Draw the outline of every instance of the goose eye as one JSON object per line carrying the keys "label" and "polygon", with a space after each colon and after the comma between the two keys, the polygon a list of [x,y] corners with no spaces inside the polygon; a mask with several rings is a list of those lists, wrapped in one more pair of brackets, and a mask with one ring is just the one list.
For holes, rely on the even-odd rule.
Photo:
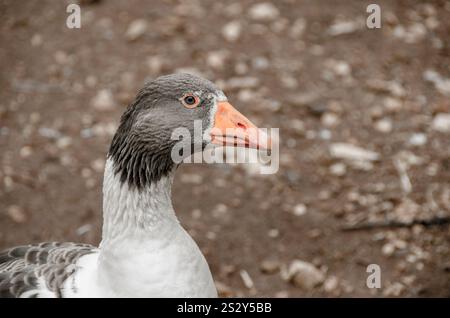
{"label": "goose eye", "polygon": [[184,96],[183,96],[181,100],[184,106],[188,108],[193,108],[199,105],[200,101],[198,97],[192,94],[188,94]]}

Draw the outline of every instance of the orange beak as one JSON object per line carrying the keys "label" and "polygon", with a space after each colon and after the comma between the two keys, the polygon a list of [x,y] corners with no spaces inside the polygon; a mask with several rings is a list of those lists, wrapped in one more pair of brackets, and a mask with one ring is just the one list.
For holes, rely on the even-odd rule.
{"label": "orange beak", "polygon": [[259,129],[243,115],[235,109],[232,105],[227,102],[219,102],[217,111],[215,117],[215,124],[211,132],[212,143],[217,145],[224,146],[244,147],[258,149],[267,150],[271,150],[271,141],[265,133]]}

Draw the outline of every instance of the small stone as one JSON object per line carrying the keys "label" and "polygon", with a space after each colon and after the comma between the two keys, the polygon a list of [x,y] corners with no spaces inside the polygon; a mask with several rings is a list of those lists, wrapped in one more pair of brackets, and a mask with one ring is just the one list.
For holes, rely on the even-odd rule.
{"label": "small stone", "polygon": [[226,51],[220,50],[222,51],[215,51],[209,52],[206,61],[208,65],[212,68],[216,70],[220,70],[224,69],[226,60],[228,56],[228,52]]}
{"label": "small stone", "polygon": [[93,170],[99,173],[103,172],[105,167],[105,160],[102,158],[98,158],[91,162],[91,166]]}
{"label": "small stone", "polygon": [[383,245],[382,250],[382,254],[389,257],[393,255],[395,251],[395,245],[391,243],[387,243]]}
{"label": "small stone", "polygon": [[83,225],[76,230],[76,234],[79,236],[81,236],[91,231],[93,228],[92,224],[86,224],[84,225]]}
{"label": "small stone", "polygon": [[275,260],[264,260],[261,264],[260,268],[263,273],[267,274],[271,274],[275,273],[280,269],[280,265],[279,261]]}
{"label": "small stone", "polygon": [[235,295],[234,291],[230,287],[225,284],[221,282],[216,280],[215,283],[215,284],[219,297],[232,297]]}
{"label": "small stone", "polygon": [[346,174],[347,170],[347,168],[345,164],[343,163],[336,163],[332,165],[331,165],[329,169],[331,174],[338,176],[343,176]]}
{"label": "small stone", "polygon": [[23,223],[27,221],[27,217],[23,209],[19,206],[15,205],[12,205],[7,208],[7,213],[8,215],[14,222],[19,223]]}
{"label": "small stone", "polygon": [[406,198],[394,209],[393,213],[395,216],[396,220],[408,224],[412,222],[417,218],[419,213],[420,213],[421,208],[422,207],[410,199]]}
{"label": "small stone", "polygon": [[196,209],[192,210],[191,214],[193,219],[200,219],[202,215],[202,211],[199,209]]}
{"label": "small stone", "polygon": [[225,39],[229,42],[236,42],[239,38],[241,34],[241,31],[242,27],[240,22],[238,21],[232,21],[228,23],[222,28],[222,34]]}
{"label": "small stone", "polygon": [[228,206],[222,203],[218,203],[213,209],[211,213],[212,213],[213,217],[218,218],[223,218],[228,212]]}
{"label": "small stone", "polygon": [[106,89],[104,89],[99,91],[95,97],[91,100],[91,103],[92,107],[99,111],[105,111],[112,110],[115,106],[115,102],[112,94],[110,90]]}
{"label": "small stone", "polygon": [[182,183],[197,184],[201,184],[203,180],[203,178],[201,175],[197,174],[191,174],[185,173],[181,175],[181,181]]}
{"label": "small stone", "polygon": [[335,158],[352,160],[367,161],[377,161],[380,156],[378,153],[371,151],[346,143],[333,143],[330,147],[330,152],[331,156]]}
{"label": "small stone", "polygon": [[339,21],[330,26],[330,27],[327,32],[329,35],[334,36],[338,36],[340,35],[352,33],[360,29],[361,25],[359,21]]}
{"label": "small stone", "polygon": [[289,296],[289,292],[285,290],[281,291],[279,291],[274,294],[274,297],[277,298],[288,298]]}
{"label": "small stone", "polygon": [[367,82],[367,87],[375,92],[386,93],[390,94],[396,97],[403,97],[406,95],[406,91],[402,85],[397,81],[385,81],[377,79],[372,79]]}
{"label": "small stone", "polygon": [[377,131],[384,133],[389,133],[391,132],[393,127],[392,120],[388,118],[384,118],[375,122],[374,126]]}
{"label": "small stone", "polygon": [[255,288],[254,287],[254,283],[252,279],[246,270],[241,270],[239,273],[243,282],[245,287],[249,289]]}
{"label": "small stone", "polygon": [[411,146],[422,146],[426,144],[427,142],[427,137],[425,134],[421,133],[414,133],[410,138],[408,142]]}
{"label": "small stone", "polygon": [[386,97],[384,100],[384,107],[387,111],[392,113],[397,112],[401,110],[403,104],[402,103],[399,99],[390,97]]}
{"label": "small stone", "polygon": [[278,229],[270,229],[268,232],[268,236],[271,238],[275,238],[279,237],[280,233]]}
{"label": "small stone", "polygon": [[270,64],[269,60],[266,57],[262,56],[258,56],[254,58],[253,58],[251,62],[252,66],[255,70],[266,70],[268,67],[269,69]]}
{"label": "small stone", "polygon": [[59,64],[63,65],[68,64],[68,63],[70,59],[66,52],[59,50],[54,53],[54,55],[55,61]]}
{"label": "small stone", "polygon": [[339,116],[333,113],[327,112],[321,116],[321,121],[324,126],[329,127],[334,127],[338,125],[340,121]]}
{"label": "small stone", "polygon": [[388,286],[383,292],[383,296],[388,297],[398,297],[402,295],[406,289],[406,287],[402,284],[397,282]]}
{"label": "small stone", "polygon": [[337,277],[335,276],[329,276],[325,281],[323,285],[324,287],[325,292],[329,293],[333,293],[337,291],[339,285],[339,281]]}
{"label": "small stone", "polygon": [[305,290],[310,290],[319,285],[323,283],[325,279],[325,275],[318,269],[314,265],[310,263],[299,260],[294,260],[289,266],[289,268],[281,275],[287,280],[292,282],[296,286],[301,288]]}
{"label": "small stone", "polygon": [[147,26],[147,21],[143,19],[138,19],[133,21],[129,24],[129,25],[125,34],[126,39],[129,41],[134,41],[138,39],[142,36],[144,35],[147,30],[148,24]]}
{"label": "small stone", "polygon": [[165,62],[163,58],[159,56],[150,56],[149,58],[148,56],[146,63],[151,74],[155,74],[156,75],[160,74],[163,70],[165,65]]}
{"label": "small stone", "polygon": [[35,34],[31,39],[31,45],[35,47],[36,47],[40,46],[43,42],[42,36],[39,34]]}
{"label": "small stone", "polygon": [[307,24],[305,19],[301,18],[297,18],[299,19],[295,20],[290,30],[290,36],[297,39],[301,38],[304,33]]}
{"label": "small stone", "polygon": [[293,214],[297,216],[301,216],[306,214],[307,210],[307,206],[301,203],[296,205],[295,205],[293,209]]}
{"label": "small stone", "polygon": [[259,86],[260,80],[256,77],[233,77],[228,80],[226,84],[227,89],[232,90],[239,89],[243,89],[247,88],[248,89],[255,88]]}
{"label": "small stone", "polygon": [[440,74],[433,70],[426,70],[423,75],[423,78],[427,81],[433,83],[437,91],[446,96],[450,96],[450,79],[442,76]]}
{"label": "small stone", "polygon": [[432,124],[432,128],[437,131],[444,133],[450,133],[450,114],[446,113],[438,113],[434,118]]}
{"label": "small stone", "polygon": [[272,3],[266,2],[264,3],[260,3],[256,4],[251,7],[250,6],[249,12],[248,12],[251,19],[258,21],[271,21],[275,19],[279,16],[279,11]]}
{"label": "small stone", "polygon": [[292,119],[289,123],[290,128],[294,130],[297,133],[301,135],[304,135],[305,133],[305,126],[303,121],[299,119]]}
{"label": "small stone", "polygon": [[26,158],[30,156],[33,152],[33,149],[29,146],[25,146],[20,149],[20,155],[22,158]]}
{"label": "small stone", "polygon": [[65,149],[69,147],[72,143],[72,138],[67,136],[63,136],[65,137],[58,138],[56,142],[57,147],[61,149]]}

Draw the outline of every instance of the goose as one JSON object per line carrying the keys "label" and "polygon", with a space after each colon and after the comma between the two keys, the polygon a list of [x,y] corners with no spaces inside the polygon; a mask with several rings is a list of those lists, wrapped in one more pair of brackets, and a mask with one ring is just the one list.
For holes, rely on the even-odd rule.
{"label": "goose", "polygon": [[[171,154],[178,142],[172,138],[172,131],[181,127],[193,133],[195,120],[202,122],[201,150],[210,145],[270,149],[270,138],[239,112],[229,103],[225,94],[210,81],[191,74],[173,74],[161,76],[145,84],[123,114],[107,154],[103,182],[103,216],[102,239],[99,247],[86,244],[49,242],[13,247],[0,252],[0,297],[195,297],[218,297],[210,269],[198,246],[178,221],[171,202],[171,188],[175,172],[180,163],[173,160]],[[191,155],[196,151],[194,146],[190,152],[183,155]]]}

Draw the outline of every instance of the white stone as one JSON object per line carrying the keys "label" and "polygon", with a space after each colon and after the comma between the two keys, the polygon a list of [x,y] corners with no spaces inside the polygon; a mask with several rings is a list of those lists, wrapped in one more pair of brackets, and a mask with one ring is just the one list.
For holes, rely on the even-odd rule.
{"label": "white stone", "polygon": [[425,134],[421,133],[414,133],[410,138],[408,142],[410,145],[415,146],[422,146],[426,144],[427,142],[427,137]]}
{"label": "white stone", "polygon": [[295,205],[293,210],[293,214],[297,216],[301,216],[306,214],[307,210],[307,206],[301,203],[296,205]]}
{"label": "white stone", "polygon": [[332,165],[331,164],[329,171],[330,169],[330,173],[337,176],[342,176],[346,174],[347,169],[345,164],[343,163],[336,163]]}
{"label": "white stone", "polygon": [[334,143],[330,145],[330,152],[331,156],[335,158],[352,160],[369,161],[377,161],[380,156],[378,153],[371,151],[346,143]]}
{"label": "white stone", "polygon": [[321,121],[324,126],[329,127],[334,127],[338,125],[340,121],[340,120],[339,116],[333,113],[327,112],[328,113],[324,113],[321,117]]}
{"label": "white stone", "polygon": [[444,133],[450,133],[450,114],[448,113],[438,113],[434,118],[432,124],[432,128],[437,131]]}
{"label": "white stone", "polygon": [[96,109],[100,111],[105,111],[113,109],[115,106],[115,102],[112,94],[110,90],[108,89],[104,89],[99,91],[95,97],[91,100],[91,105]]}
{"label": "white stone", "polygon": [[383,133],[389,133],[391,132],[393,127],[392,120],[388,118],[384,118],[379,120],[374,124],[376,130]]}
{"label": "white stone", "polygon": [[249,15],[251,19],[258,21],[271,21],[275,19],[279,16],[279,11],[272,3],[266,2],[264,3],[259,3],[252,6],[249,10]]}
{"label": "white stone", "polygon": [[126,31],[125,36],[129,41],[134,41],[144,35],[147,30],[148,25],[146,20],[142,19],[138,19],[131,22]]}
{"label": "white stone", "polygon": [[304,261],[298,260],[294,260],[289,266],[288,270],[284,269],[282,273],[282,277],[286,280],[291,281],[295,285],[305,290],[309,290],[323,283],[325,279],[324,273],[318,269],[312,264]]}
{"label": "white stone", "polygon": [[225,39],[230,42],[234,42],[238,40],[241,34],[242,27],[240,22],[238,21],[232,21],[228,23],[222,28],[222,34]]}

